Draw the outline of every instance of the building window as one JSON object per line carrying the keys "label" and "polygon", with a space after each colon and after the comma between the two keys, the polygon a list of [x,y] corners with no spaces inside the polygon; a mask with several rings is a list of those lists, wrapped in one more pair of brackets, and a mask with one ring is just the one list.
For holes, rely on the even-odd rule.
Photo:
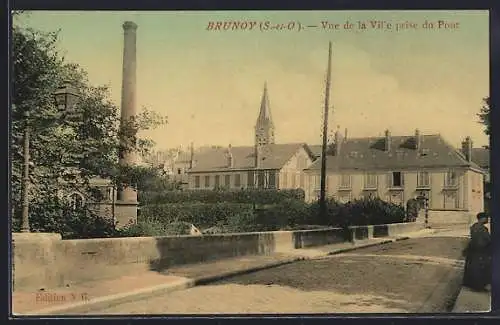
{"label": "building window", "polygon": [[296,188],[296,175],[297,174],[293,173],[291,175],[291,188]]}
{"label": "building window", "polygon": [[257,175],[257,182],[258,188],[264,188],[266,184],[265,183],[265,171],[259,171]]}
{"label": "building window", "polygon": [[364,178],[365,183],[364,184],[364,188],[367,188],[372,189],[377,188],[377,175],[375,174],[366,174]]}
{"label": "building window", "polygon": [[247,178],[247,185],[248,187],[252,187],[253,189],[255,182],[254,184],[255,180],[254,179],[255,175],[254,171],[248,171]]}
{"label": "building window", "polygon": [[225,175],[224,183],[225,187],[229,187],[228,188],[230,187],[230,175]]}
{"label": "building window", "polygon": [[241,185],[241,175],[239,174],[235,174],[234,177],[234,186],[236,187],[240,187]]}
{"label": "building window", "polygon": [[200,188],[200,176],[195,176],[194,181],[195,179],[195,188]]}
{"label": "building window", "polygon": [[210,186],[210,176],[208,175],[209,176],[205,176],[205,188],[209,188]]}
{"label": "building window", "polygon": [[423,172],[419,172],[417,178],[417,187],[421,187],[419,188],[426,187],[430,187],[430,175],[428,172],[424,171]]}
{"label": "building window", "polygon": [[82,194],[75,192],[68,196],[70,207],[74,210],[80,209],[84,207],[84,198]]}
{"label": "building window", "polygon": [[182,169],[180,168],[177,169],[177,173],[179,176],[182,172]]}
{"label": "building window", "polygon": [[287,181],[288,175],[285,171],[283,174],[283,188],[287,188],[287,184],[288,186]]}
{"label": "building window", "polygon": [[311,181],[312,189],[320,191],[320,176],[318,175],[313,175],[310,177]]}
{"label": "building window", "polygon": [[305,185],[304,182],[305,184],[304,178],[304,174],[301,172],[299,176],[299,184],[300,188],[304,189]]}
{"label": "building window", "polygon": [[276,188],[276,172],[274,171],[270,171],[269,174],[269,188]]}
{"label": "building window", "polygon": [[401,172],[391,172],[393,173],[389,174],[389,181],[388,183],[390,187],[397,188],[403,187],[404,185],[403,173]]}
{"label": "building window", "polygon": [[340,188],[351,188],[351,177],[350,175],[342,174],[341,177],[340,184]]}
{"label": "building window", "polygon": [[117,201],[122,201],[123,199],[123,187],[122,185],[118,185],[117,188]]}
{"label": "building window", "polygon": [[457,186],[457,183],[458,179],[456,171],[452,170],[448,170],[446,175],[445,182],[445,186],[448,187],[452,187]]}
{"label": "building window", "polygon": [[220,185],[220,177],[219,175],[215,175],[215,178],[214,187],[219,187]]}
{"label": "building window", "polygon": [[458,209],[459,207],[458,195],[457,195],[456,191],[446,191],[444,194],[444,209]]}

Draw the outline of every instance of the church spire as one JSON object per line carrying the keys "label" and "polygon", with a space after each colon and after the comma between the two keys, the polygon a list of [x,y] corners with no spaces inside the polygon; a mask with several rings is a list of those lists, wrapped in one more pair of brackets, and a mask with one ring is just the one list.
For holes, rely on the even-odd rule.
{"label": "church spire", "polygon": [[265,82],[264,85],[263,95],[262,96],[260,109],[258,123],[259,121],[264,122],[268,122],[272,123],[270,108],[269,98],[267,86],[267,82]]}
{"label": "church spire", "polygon": [[255,127],[255,139],[256,145],[274,144],[274,126],[271,115],[269,97],[268,93],[267,82],[264,83],[264,88],[261,100],[260,110]]}

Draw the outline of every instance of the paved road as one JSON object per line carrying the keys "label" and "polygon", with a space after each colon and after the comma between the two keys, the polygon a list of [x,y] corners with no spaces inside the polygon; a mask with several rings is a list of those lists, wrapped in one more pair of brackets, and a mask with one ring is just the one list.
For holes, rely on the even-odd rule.
{"label": "paved road", "polygon": [[439,232],[431,237],[415,238],[384,245],[366,248],[322,259],[303,261],[228,279],[207,285],[170,293],[137,301],[109,307],[104,310],[92,311],[92,314],[164,314],[247,313],[334,313],[357,312],[446,312],[451,308],[461,283],[461,252],[466,242],[463,229]]}

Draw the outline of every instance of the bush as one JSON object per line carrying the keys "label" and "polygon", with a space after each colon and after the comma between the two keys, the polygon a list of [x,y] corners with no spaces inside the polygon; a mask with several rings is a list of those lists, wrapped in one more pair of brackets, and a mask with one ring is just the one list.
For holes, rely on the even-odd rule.
{"label": "bush", "polygon": [[148,220],[128,225],[120,229],[117,229],[115,237],[154,237],[165,236],[186,235],[190,235],[190,230],[191,224],[184,222],[174,222],[167,224],[157,221]]}
{"label": "bush", "polygon": [[141,208],[141,220],[159,222],[166,224],[179,221],[186,222],[194,225],[199,228],[205,228],[220,225],[228,224],[229,220],[235,216],[253,213],[253,206],[248,204],[228,203],[217,203],[213,204],[207,203],[176,203],[174,204],[148,205]]}
{"label": "bush", "polygon": [[288,199],[292,199],[304,201],[304,191],[300,189],[286,189],[282,190],[272,189],[242,189],[240,190],[184,190],[180,191],[144,192],[140,193],[140,200],[141,204],[146,206],[154,204],[181,203],[191,202],[218,203],[222,202],[256,204],[260,205],[269,204],[275,204]]}
{"label": "bush", "polygon": [[257,214],[250,210],[242,211],[234,215],[232,215],[227,219],[227,223],[223,224],[222,227],[227,232],[231,232],[235,233],[240,232],[250,232],[263,231],[265,230],[262,224],[259,224]]}
{"label": "bush", "polygon": [[308,216],[310,215],[309,206],[306,202],[291,199],[287,199],[277,204],[262,209],[258,209],[254,212],[257,214],[257,223],[261,225],[262,230],[269,231],[281,229],[288,226],[292,227],[299,224],[307,223]]}
{"label": "bush", "polygon": [[352,201],[341,206],[338,216],[338,219],[334,221],[338,225],[348,224],[349,225],[372,225],[383,224],[400,223],[405,221],[405,211],[403,207],[389,202],[386,202],[378,198],[364,198]]}
{"label": "bush", "polygon": [[[29,213],[30,225],[31,232],[44,232],[59,233],[65,239],[102,238],[107,237],[111,237],[115,235],[115,228],[112,220],[101,217],[84,208],[78,209],[72,209],[65,201],[61,200],[55,196],[48,196],[42,201],[31,202]],[[14,217],[13,230],[20,231],[20,216],[18,211]]]}

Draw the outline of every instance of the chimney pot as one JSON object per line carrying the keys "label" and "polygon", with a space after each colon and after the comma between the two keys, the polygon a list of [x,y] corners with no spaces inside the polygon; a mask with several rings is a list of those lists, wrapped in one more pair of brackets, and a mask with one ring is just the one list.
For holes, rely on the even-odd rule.
{"label": "chimney pot", "polygon": [[385,151],[390,151],[391,143],[391,137],[390,132],[389,130],[385,130]]}
{"label": "chimney pot", "polygon": [[462,143],[462,152],[464,155],[467,161],[470,162],[472,161],[472,148],[473,144],[471,139],[468,135]]}
{"label": "chimney pot", "polygon": [[420,150],[421,148],[421,139],[422,141],[421,135],[419,129],[416,129],[415,132],[415,148],[416,150]]}
{"label": "chimney pot", "polygon": [[334,152],[337,157],[340,153],[340,150],[342,139],[339,129],[339,127],[338,127],[336,132],[335,133],[334,144],[335,148],[335,152]]}

